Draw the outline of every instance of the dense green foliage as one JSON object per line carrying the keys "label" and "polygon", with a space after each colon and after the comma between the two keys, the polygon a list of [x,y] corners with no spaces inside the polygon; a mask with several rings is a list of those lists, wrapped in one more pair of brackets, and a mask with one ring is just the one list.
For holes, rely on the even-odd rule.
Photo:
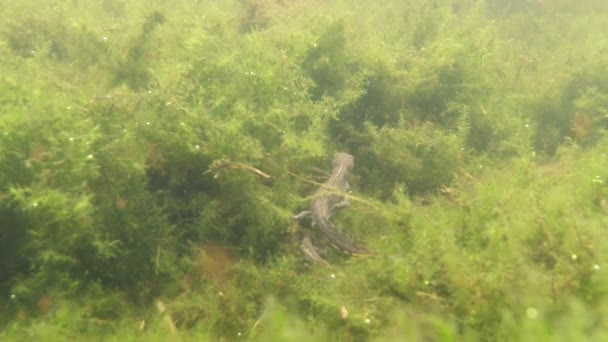
{"label": "dense green foliage", "polygon": [[[608,93],[608,4],[591,0],[500,0],[272,1],[107,1],[0,1],[0,177],[0,339],[109,340],[326,340],[608,340],[608,241],[602,236],[608,224]],[[327,170],[333,153],[346,150],[357,158],[351,179],[353,205],[332,217],[338,227],[379,253],[372,257],[351,257],[329,250],[330,268],[307,264],[299,249],[303,226],[291,221],[323,179],[314,168]]]}

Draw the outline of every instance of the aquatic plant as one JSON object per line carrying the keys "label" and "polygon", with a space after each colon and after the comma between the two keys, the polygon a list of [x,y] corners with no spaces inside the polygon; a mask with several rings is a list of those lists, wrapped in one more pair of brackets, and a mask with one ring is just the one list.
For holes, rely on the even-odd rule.
{"label": "aquatic plant", "polygon": [[[172,340],[176,339],[329,340],[463,339],[606,340],[606,242],[602,238],[608,209],[606,116],[608,107],[605,44],[601,38],[608,7],[594,1],[560,2],[467,0],[357,2],[336,0],[329,2],[294,1],[150,2],[51,2],[35,5],[14,1],[0,9],[0,84],[0,339],[69,339]],[[379,254],[369,257],[343,255],[340,251],[326,250],[327,268],[308,264],[299,252],[302,226],[290,217],[305,206],[324,178],[333,153],[346,150],[357,158],[350,180],[352,206],[335,213],[331,221]]]}

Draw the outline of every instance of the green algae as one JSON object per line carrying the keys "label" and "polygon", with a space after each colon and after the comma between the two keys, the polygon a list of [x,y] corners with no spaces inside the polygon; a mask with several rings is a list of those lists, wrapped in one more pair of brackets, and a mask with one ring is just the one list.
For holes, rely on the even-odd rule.
{"label": "green algae", "polygon": [[[594,1],[482,1],[410,1],[376,3],[279,1],[165,2],[51,2],[36,6],[16,2],[1,7],[4,20],[0,30],[0,337],[4,339],[204,340],[556,340],[603,340],[608,335],[606,242],[602,239],[608,216],[607,96],[605,41],[606,6]],[[306,264],[298,249],[302,227],[290,220],[324,178],[315,168],[326,169],[334,152],[347,151],[357,158],[350,182],[354,204],[331,217],[336,226],[379,253],[372,257],[352,257],[329,251],[330,268]]]}

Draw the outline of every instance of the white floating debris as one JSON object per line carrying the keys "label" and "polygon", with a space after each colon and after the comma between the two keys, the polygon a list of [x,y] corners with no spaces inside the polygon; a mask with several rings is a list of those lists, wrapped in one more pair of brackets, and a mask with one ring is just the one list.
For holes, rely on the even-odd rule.
{"label": "white floating debris", "polygon": [[538,311],[534,308],[531,307],[526,310],[526,314],[528,318],[533,319],[537,318],[538,314]]}
{"label": "white floating debris", "polygon": [[342,306],[340,309],[340,314],[342,319],[344,319],[344,320],[348,318],[349,313],[345,306]]}

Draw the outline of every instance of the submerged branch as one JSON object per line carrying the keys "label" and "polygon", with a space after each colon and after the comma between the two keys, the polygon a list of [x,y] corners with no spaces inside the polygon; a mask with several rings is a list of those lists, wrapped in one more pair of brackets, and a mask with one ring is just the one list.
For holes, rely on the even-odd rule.
{"label": "submerged branch", "polygon": [[252,172],[257,175],[265,179],[271,178],[271,176],[252,166],[243,163],[233,162],[229,160],[225,159],[220,159],[222,160],[217,160],[213,162],[208,170],[204,174],[214,172],[214,178],[217,178],[221,176],[221,172],[227,168],[245,170]]}

